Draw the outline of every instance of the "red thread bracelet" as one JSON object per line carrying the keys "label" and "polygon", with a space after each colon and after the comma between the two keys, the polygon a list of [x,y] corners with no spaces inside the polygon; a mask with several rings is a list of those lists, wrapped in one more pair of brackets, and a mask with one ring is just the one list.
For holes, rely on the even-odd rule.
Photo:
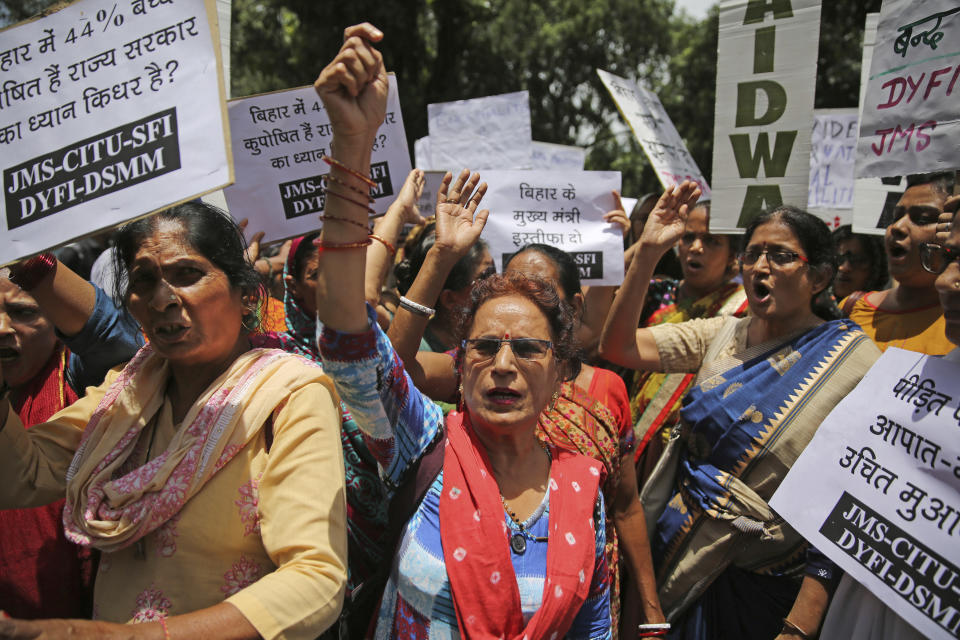
{"label": "red thread bracelet", "polygon": [[329,187],[324,190],[327,195],[331,195],[356,205],[365,209],[368,213],[372,214],[376,213],[373,209],[362,202],[358,201],[332,190]]}
{"label": "red thread bracelet", "polygon": [[330,220],[337,221],[345,223],[354,225],[364,229],[368,234],[371,230],[368,224],[358,221],[338,216],[324,214],[319,216],[319,219],[323,221]]}
{"label": "red thread bracelet", "polygon": [[313,243],[317,250],[318,255],[326,251],[339,251],[365,247],[371,244],[371,240],[369,237],[361,241],[344,243],[328,243],[322,242],[321,238],[314,239]]}
{"label": "red thread bracelet", "polygon": [[374,200],[368,191],[363,190],[350,184],[344,180],[335,176],[331,173],[322,175],[322,179],[328,181],[332,181],[337,184],[341,185],[366,198],[369,202],[373,202]]}
{"label": "red thread bracelet", "polygon": [[391,258],[395,256],[397,251],[395,246],[380,236],[372,233],[368,236],[373,240],[375,240],[383,244],[387,249],[391,257]]}
{"label": "red thread bracelet", "polygon": [[362,181],[371,188],[377,188],[377,183],[368,177],[357,171],[348,167],[339,161],[329,156],[324,155],[322,159],[326,163],[332,167],[340,169]]}

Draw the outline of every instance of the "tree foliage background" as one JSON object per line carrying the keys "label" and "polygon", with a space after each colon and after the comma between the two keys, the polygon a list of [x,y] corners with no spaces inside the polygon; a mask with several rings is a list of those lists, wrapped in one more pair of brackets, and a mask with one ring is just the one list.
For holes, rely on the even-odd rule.
{"label": "tree foliage background", "polygon": [[[387,35],[381,46],[388,68],[398,76],[404,123],[411,151],[414,140],[427,134],[426,105],[433,103],[522,90],[529,90],[534,140],[587,147],[587,169],[614,169],[623,173],[623,193],[635,196],[661,188],[652,169],[596,74],[596,67],[636,79],[657,92],[708,181],[711,175],[717,44],[717,8],[713,8],[705,19],[699,21],[676,9],[674,0],[372,0],[353,0],[343,3],[309,0],[233,0],[231,71],[231,94],[241,96],[311,83],[323,65],[338,51],[344,26],[366,20],[380,27]],[[881,0],[826,0],[822,8],[816,107],[848,107],[857,105],[863,28],[866,12],[879,11]],[[54,3],[49,0],[0,0],[0,23],[15,23]]]}

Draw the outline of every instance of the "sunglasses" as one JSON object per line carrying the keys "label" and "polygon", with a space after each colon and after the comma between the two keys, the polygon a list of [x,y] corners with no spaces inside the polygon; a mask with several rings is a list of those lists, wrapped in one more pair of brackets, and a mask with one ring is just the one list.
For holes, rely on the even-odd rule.
{"label": "sunglasses", "polygon": [[944,272],[951,262],[960,260],[960,249],[940,245],[931,243],[920,243],[920,254],[921,264],[924,269],[933,274],[940,274]]}
{"label": "sunglasses", "polygon": [[781,267],[789,266],[798,260],[807,264],[808,260],[805,256],[793,251],[776,250],[753,248],[745,251],[740,254],[739,259],[741,265],[752,266],[756,264],[761,256],[767,256],[768,261],[772,264]]}
{"label": "sunglasses", "polygon": [[486,361],[496,357],[504,343],[509,344],[514,355],[521,360],[534,361],[544,358],[549,350],[553,348],[553,341],[531,338],[476,338],[463,340],[462,345],[466,359],[476,362]]}

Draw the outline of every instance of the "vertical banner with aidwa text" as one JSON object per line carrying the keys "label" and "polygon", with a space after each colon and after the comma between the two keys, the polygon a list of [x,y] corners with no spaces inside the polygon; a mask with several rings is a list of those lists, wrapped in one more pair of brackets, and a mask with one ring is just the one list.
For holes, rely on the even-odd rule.
{"label": "vertical banner with aidwa text", "polygon": [[803,207],[807,201],[809,161],[819,34],[820,4],[819,0],[722,0],[720,8],[713,175],[713,203],[710,221],[711,232],[729,233],[744,229],[758,214],[784,203]]}
{"label": "vertical banner with aidwa text", "polygon": [[216,13],[214,0],[81,0],[49,15],[0,32],[0,166],[4,193],[0,201],[0,265],[216,189],[232,181]]}

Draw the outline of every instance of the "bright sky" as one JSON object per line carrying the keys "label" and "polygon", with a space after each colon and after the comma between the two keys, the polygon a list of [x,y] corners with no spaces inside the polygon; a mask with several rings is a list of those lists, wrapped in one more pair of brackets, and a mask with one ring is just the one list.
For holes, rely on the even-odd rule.
{"label": "bright sky", "polygon": [[714,4],[717,0],[677,0],[676,4],[678,8],[683,8],[693,17],[701,19],[705,17],[710,6]]}

